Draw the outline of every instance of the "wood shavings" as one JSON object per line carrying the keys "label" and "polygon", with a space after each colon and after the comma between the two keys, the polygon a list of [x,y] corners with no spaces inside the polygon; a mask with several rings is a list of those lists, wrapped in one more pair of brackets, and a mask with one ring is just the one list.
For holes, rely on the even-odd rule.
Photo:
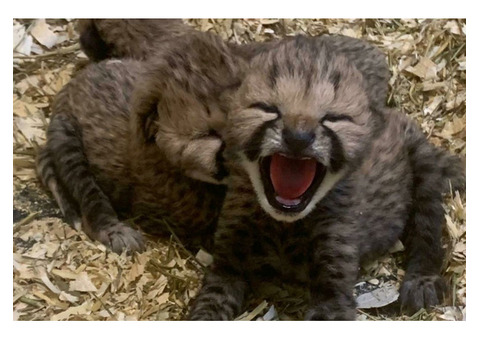
{"label": "wood shavings", "polygon": [[87,301],[82,304],[83,305],[71,307],[64,311],[51,317],[50,320],[53,321],[67,320],[73,315],[89,314],[89,310],[90,311],[93,304],[93,302],[91,301]]}
{"label": "wood shavings", "polygon": [[436,135],[446,139],[450,139],[455,135],[461,132],[462,131],[466,128],[466,116],[459,117],[455,116],[454,116],[452,120],[447,122],[446,123],[444,127],[440,133],[436,133]]}
{"label": "wood shavings", "polygon": [[44,19],[40,19],[35,21],[33,28],[31,29],[31,33],[34,38],[45,47],[50,48],[57,44],[59,40],[57,35],[51,30],[49,26]]}
{"label": "wood shavings", "polygon": [[74,281],[70,282],[69,289],[70,291],[91,292],[95,292],[98,290],[97,289],[91,280],[86,272],[81,272]]}
{"label": "wood shavings", "polygon": [[413,67],[407,67],[405,70],[417,76],[422,79],[428,80],[432,80],[436,78],[437,68],[436,64],[429,59],[425,57],[422,57],[418,63]]}
{"label": "wood shavings", "polygon": [[453,20],[449,21],[442,27],[447,30],[451,33],[456,35],[460,35],[462,33],[460,28],[457,22]]}
{"label": "wood shavings", "polygon": [[[445,99],[441,96],[436,96],[438,97],[433,98],[433,100],[428,104],[424,107],[423,112],[425,115],[429,115],[433,114],[444,100]],[[428,89],[431,90],[432,88]],[[424,90],[426,90],[425,87]]]}
{"label": "wood shavings", "polygon": [[30,55],[32,50],[33,38],[29,35],[27,36],[26,36],[18,42],[16,46],[14,51],[18,53],[15,54],[20,55],[28,56]]}
{"label": "wood shavings", "polygon": [[446,223],[449,234],[453,239],[459,239],[462,233],[460,229],[458,227],[453,221],[451,217],[449,215],[445,215]]}
{"label": "wood shavings", "polygon": [[13,50],[15,51],[18,46],[26,36],[26,31],[27,31],[25,26],[15,20],[13,20]]}
{"label": "wood shavings", "polygon": [[250,311],[252,312],[247,312],[236,318],[237,321],[248,321],[252,320],[258,316],[261,312],[267,308],[268,304],[264,299],[254,310]]}
{"label": "wood shavings", "polygon": [[[357,308],[363,308],[367,309],[372,308],[377,308],[385,306],[397,300],[399,296],[398,290],[392,285],[388,284],[369,292],[358,296],[356,300],[357,304]],[[376,282],[378,283],[378,279]]]}
{"label": "wood shavings", "polygon": [[213,263],[213,259],[212,255],[208,253],[202,249],[200,249],[196,255],[196,259],[202,264],[207,267],[209,266]]}

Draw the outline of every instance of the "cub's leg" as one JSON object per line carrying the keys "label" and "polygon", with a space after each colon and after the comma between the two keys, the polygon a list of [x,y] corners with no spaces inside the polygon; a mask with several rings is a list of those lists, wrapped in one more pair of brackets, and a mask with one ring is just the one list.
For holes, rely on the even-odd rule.
{"label": "cub's leg", "polygon": [[144,247],[141,233],[120,222],[108,198],[97,184],[95,179],[89,168],[88,162],[84,154],[80,131],[74,119],[62,114],[56,114],[52,119],[47,132],[47,144],[44,150],[38,156],[38,172],[43,181],[52,191],[57,201],[65,215],[75,226],[79,225],[79,215],[81,216],[82,226],[84,230],[91,238],[99,241],[108,246],[114,251],[119,253],[126,249],[133,251],[140,251]]}
{"label": "cub's leg", "polygon": [[436,154],[431,146],[425,141],[412,146],[415,150],[410,154],[413,171],[413,199],[404,239],[407,261],[406,274],[400,290],[400,299],[402,308],[411,313],[425,307],[435,306],[442,302],[446,289],[445,283],[440,274],[444,256],[441,244],[441,233],[444,220],[444,211],[442,205],[442,176],[439,170],[440,159],[436,159]]}
{"label": "cub's leg", "polygon": [[353,294],[353,289],[358,272],[359,261],[357,249],[348,235],[348,227],[339,223],[334,223],[328,226],[323,225],[317,229],[312,238],[311,243],[310,283],[311,301],[311,306],[306,315],[306,320],[354,320],[356,313],[356,303]]}
{"label": "cub's leg", "polygon": [[244,279],[233,270],[227,267],[223,268],[215,266],[206,276],[201,289],[194,301],[188,317],[189,320],[232,320],[240,314],[244,303],[247,288],[247,284]]}
{"label": "cub's leg", "polygon": [[406,275],[400,290],[400,300],[403,308],[410,312],[414,312],[424,307],[428,307],[437,305],[442,302],[446,289],[444,281],[440,274],[443,258],[443,251],[441,245],[441,227],[444,221],[444,213],[442,205],[442,197],[440,192],[436,187],[423,188],[419,188],[425,185],[429,186],[428,180],[422,179],[423,183],[417,182],[418,187],[415,192],[411,215],[407,224],[408,228],[406,231],[405,246],[407,258],[407,262]]}
{"label": "cub's leg", "polygon": [[222,216],[215,237],[214,262],[210,272],[206,274],[202,287],[194,301],[188,317],[191,320],[232,320],[240,314],[244,305],[246,296],[250,288],[245,277],[245,267],[250,265],[250,252],[248,248],[251,243],[244,226],[235,218],[230,215],[236,213],[230,209],[227,213],[228,216]]}

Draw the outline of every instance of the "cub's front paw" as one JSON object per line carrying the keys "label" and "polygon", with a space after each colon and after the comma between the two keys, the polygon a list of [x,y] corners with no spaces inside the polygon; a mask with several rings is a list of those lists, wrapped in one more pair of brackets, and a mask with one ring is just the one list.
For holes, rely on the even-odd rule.
{"label": "cub's front paw", "polygon": [[310,308],[307,312],[305,316],[305,320],[311,320],[309,321],[320,320],[355,320],[356,316],[356,311],[354,307],[344,305],[335,301],[328,301],[330,302],[321,303],[314,307]]}
{"label": "cub's front paw", "polygon": [[103,228],[95,235],[97,240],[109,247],[116,253],[122,253],[123,250],[127,250],[129,252],[142,252],[145,248],[144,244],[143,237],[138,231],[133,229],[125,224],[118,222],[108,226],[106,226]]}
{"label": "cub's front paw", "polygon": [[409,275],[407,274],[403,283],[400,289],[400,300],[402,308],[411,314],[422,308],[432,307],[441,303],[446,293],[446,285],[442,277],[438,275],[419,275],[415,274]]}

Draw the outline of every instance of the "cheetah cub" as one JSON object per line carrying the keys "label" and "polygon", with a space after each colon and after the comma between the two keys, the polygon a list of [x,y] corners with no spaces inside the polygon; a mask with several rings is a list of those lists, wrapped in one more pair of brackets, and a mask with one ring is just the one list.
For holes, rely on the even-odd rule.
{"label": "cheetah cub", "polygon": [[88,66],[58,93],[52,108],[53,113],[47,133],[47,143],[37,157],[38,174],[44,184],[51,190],[67,221],[78,229],[82,228],[92,239],[98,240],[117,252],[125,250],[140,251],[145,246],[141,234],[120,220],[124,215],[138,217],[136,222],[148,232],[155,234],[167,232],[158,224],[158,219],[167,220],[180,238],[198,245],[205,245],[212,235],[225,190],[224,186],[210,184],[205,182],[219,183],[227,174],[221,165],[223,143],[217,132],[222,129],[226,110],[220,103],[220,94],[239,85],[239,65],[226,48],[220,38],[210,34],[194,33],[167,44],[157,54],[155,60],[149,63],[132,60],[110,60]]}
{"label": "cheetah cub", "polygon": [[450,180],[454,188],[465,188],[464,171],[458,159],[431,145],[413,121],[398,112],[373,106],[364,84],[364,76],[347,57],[331,48],[325,40],[297,37],[253,58],[243,83],[235,94],[228,122],[230,131],[226,136],[225,156],[230,173],[228,189],[215,234],[214,262],[190,311],[189,318],[195,320],[231,320],[241,313],[247,294],[257,291],[264,281],[294,282],[308,288],[310,297],[306,320],[353,320],[356,316],[353,289],[361,262],[385,252],[401,237],[404,241],[406,252],[406,275],[400,291],[402,306],[412,310],[435,305],[441,302],[446,287],[440,273],[443,256],[440,240],[443,219],[442,192],[446,191]]}

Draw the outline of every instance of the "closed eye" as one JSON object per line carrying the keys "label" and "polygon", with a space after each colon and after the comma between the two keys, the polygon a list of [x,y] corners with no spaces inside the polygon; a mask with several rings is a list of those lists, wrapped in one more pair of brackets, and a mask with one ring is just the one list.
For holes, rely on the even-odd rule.
{"label": "closed eye", "polygon": [[277,106],[273,105],[270,105],[266,103],[261,102],[257,102],[250,105],[249,108],[256,108],[268,113],[275,113],[280,114],[280,111]]}
{"label": "closed eye", "polygon": [[325,121],[331,122],[346,121],[353,123],[354,123],[353,118],[350,116],[344,114],[340,114],[329,112],[324,116],[323,116],[320,122],[323,126],[323,124]]}

